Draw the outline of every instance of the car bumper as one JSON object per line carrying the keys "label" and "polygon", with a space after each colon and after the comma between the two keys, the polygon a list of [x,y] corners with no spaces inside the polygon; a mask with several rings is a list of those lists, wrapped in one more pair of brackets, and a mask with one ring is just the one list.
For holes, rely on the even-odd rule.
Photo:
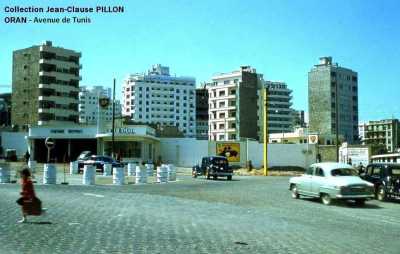
{"label": "car bumper", "polygon": [[213,175],[222,176],[233,176],[233,171],[232,173],[230,172],[213,172]]}
{"label": "car bumper", "polygon": [[336,197],[338,199],[372,199],[374,198],[374,194],[365,194],[353,195],[349,195],[337,194]]}

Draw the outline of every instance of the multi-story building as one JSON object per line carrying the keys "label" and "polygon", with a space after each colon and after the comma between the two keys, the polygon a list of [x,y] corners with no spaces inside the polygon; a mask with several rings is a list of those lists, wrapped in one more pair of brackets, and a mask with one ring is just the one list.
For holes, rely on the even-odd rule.
{"label": "multi-story building", "polygon": [[324,135],[330,135],[338,133],[339,135],[343,136],[345,141],[351,144],[358,140],[358,74],[354,71],[350,69],[341,67],[336,63],[332,63],[332,57],[320,57],[320,63],[314,66],[308,74],[309,111],[309,123],[310,131]]}
{"label": "multi-story building", "polygon": [[2,93],[4,94],[0,94],[0,127],[10,126],[11,124],[11,93]]}
{"label": "multi-story building", "polygon": [[78,106],[79,82],[82,78],[78,75],[81,67],[79,63],[81,53],[71,50],[53,46],[51,41],[46,41],[44,44],[24,49],[13,51],[13,58],[12,89],[12,124],[25,129],[30,125],[63,125],[69,123],[78,123],[79,117]]}
{"label": "multi-story building", "polygon": [[[111,88],[105,88],[102,86],[94,86],[90,88],[81,85],[79,95],[79,122],[85,124],[97,124],[99,119],[98,118],[100,112],[101,121],[112,121],[112,105],[111,98],[112,100]],[[107,98],[111,100],[107,108],[99,108],[99,98]],[[121,106],[119,100],[115,100],[115,118],[119,118],[121,115]]]}
{"label": "multi-story building", "polygon": [[[282,133],[289,132],[293,131],[293,111],[291,108],[292,90],[288,89],[286,83],[282,82],[269,81],[265,81],[264,85],[268,92],[268,133]],[[263,90],[258,90],[258,122],[259,130],[258,134],[259,136],[259,140],[263,140],[263,127],[264,129],[263,116],[264,113],[263,108],[263,98],[261,94]]]}
{"label": "multi-story building", "polygon": [[294,110],[292,111],[293,119],[293,127],[307,128],[307,125],[305,117],[306,116],[304,110]]}
{"label": "multi-story building", "polygon": [[197,88],[196,91],[196,138],[199,139],[203,139],[207,140],[208,138],[208,92],[205,86],[202,88]]}
{"label": "multi-story building", "polygon": [[386,120],[375,121],[371,121],[359,125],[360,137],[362,144],[367,145],[384,145],[387,152],[395,152],[400,146],[400,125],[398,119],[384,119]]}
{"label": "multi-story building", "polygon": [[209,96],[209,131],[208,129],[209,140],[221,141],[224,140],[239,140],[245,138],[258,139],[257,126],[257,90],[261,88],[262,84],[262,74],[257,74],[256,70],[248,66],[242,66],[240,70],[227,73],[221,73],[213,76],[211,83],[207,85]]}
{"label": "multi-story building", "polygon": [[196,137],[196,116],[195,107],[196,103],[195,84],[195,78],[191,77],[178,77],[169,75],[169,67],[162,66],[159,64],[151,66],[153,68],[146,74],[130,74],[124,82],[122,94],[123,98],[123,103],[122,114],[126,116],[130,116],[132,120],[139,122],[150,124],[158,124],[161,126],[177,126],[180,131],[187,137]]}

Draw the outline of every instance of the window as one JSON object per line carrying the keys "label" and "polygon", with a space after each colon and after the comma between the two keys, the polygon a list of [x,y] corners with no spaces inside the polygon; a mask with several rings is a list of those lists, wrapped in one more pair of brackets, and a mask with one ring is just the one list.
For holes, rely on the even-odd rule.
{"label": "window", "polygon": [[316,176],[320,176],[323,177],[324,175],[324,173],[322,169],[320,168],[316,168],[315,173]]}
{"label": "window", "polygon": [[225,84],[229,84],[230,82],[230,80],[224,80],[223,84],[224,83]]}
{"label": "window", "polygon": [[219,101],[219,107],[225,107],[225,101],[221,101],[220,103]]}
{"label": "window", "polygon": [[219,91],[219,96],[225,96],[225,91]]}

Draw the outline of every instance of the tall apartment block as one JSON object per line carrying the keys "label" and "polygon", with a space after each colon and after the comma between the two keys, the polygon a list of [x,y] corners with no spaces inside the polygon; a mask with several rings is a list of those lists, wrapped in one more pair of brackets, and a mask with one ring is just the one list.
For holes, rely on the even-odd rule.
{"label": "tall apartment block", "polygon": [[309,124],[310,132],[314,132],[323,135],[331,135],[336,134],[337,129],[339,134],[347,142],[351,144],[358,140],[358,73],[350,69],[341,67],[336,63],[332,63],[332,57],[320,57],[320,63],[314,66],[308,74],[309,111]]}
{"label": "tall apartment block", "polygon": [[[108,122],[112,120],[112,97],[111,88],[105,88],[102,86],[95,86],[91,87],[81,86],[79,94],[79,122],[83,124],[98,124],[98,118],[100,111],[101,120]],[[99,97],[105,97],[111,99],[108,107],[104,109],[102,108],[99,109]],[[115,117],[118,118],[121,116],[121,106],[119,100],[115,100]]]}
{"label": "tall apartment block", "polygon": [[158,124],[168,126],[177,126],[180,131],[187,137],[196,137],[196,116],[195,107],[196,103],[195,84],[195,78],[189,77],[181,77],[171,76],[169,72],[169,67],[162,66],[158,64],[151,67],[147,74],[133,74],[128,76],[123,85],[123,103],[122,114],[126,116],[130,116],[132,120],[144,123],[153,124]]}
{"label": "tall apartment block", "polygon": [[374,121],[370,121],[366,123],[360,124],[359,127],[360,137],[362,144],[367,145],[382,145],[386,148],[387,152],[395,152],[400,146],[400,125],[398,119],[384,119],[386,120]]}
{"label": "tall apartment block", "polygon": [[[268,91],[268,133],[284,133],[293,131],[293,111],[291,108],[292,104],[291,99],[292,101],[292,90],[287,88],[287,84],[283,82],[273,81],[265,81],[264,84],[265,87]],[[258,130],[259,140],[263,140],[263,131],[264,127],[263,118],[263,106],[264,100],[262,94],[262,90],[258,90],[258,107],[259,109],[257,113],[258,115]]]}
{"label": "tall apartment block", "polygon": [[71,50],[52,46],[52,41],[48,41],[41,45],[19,50],[13,52],[12,93],[12,124],[20,126],[22,129],[26,129],[29,125],[60,125],[78,123],[79,116],[78,107],[79,82],[82,78],[78,75],[81,67],[79,63],[81,53]]}
{"label": "tall apartment block", "polygon": [[196,91],[196,139],[203,139],[207,140],[208,138],[208,92],[205,86],[202,88],[197,88]]}
{"label": "tall apartment block", "polygon": [[207,85],[209,96],[209,131],[208,129],[209,140],[221,141],[226,140],[238,140],[247,138],[258,139],[257,126],[257,90],[262,86],[262,74],[257,74],[256,70],[248,66],[242,66],[240,70],[227,73],[220,73],[212,77],[212,82]]}

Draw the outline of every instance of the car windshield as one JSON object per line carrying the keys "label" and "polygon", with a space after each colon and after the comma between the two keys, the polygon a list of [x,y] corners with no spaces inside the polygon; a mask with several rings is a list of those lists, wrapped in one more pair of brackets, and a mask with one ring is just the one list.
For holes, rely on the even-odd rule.
{"label": "car windshield", "polygon": [[339,169],[335,169],[331,171],[331,175],[334,176],[358,176],[358,172],[354,169],[350,168],[337,168]]}

